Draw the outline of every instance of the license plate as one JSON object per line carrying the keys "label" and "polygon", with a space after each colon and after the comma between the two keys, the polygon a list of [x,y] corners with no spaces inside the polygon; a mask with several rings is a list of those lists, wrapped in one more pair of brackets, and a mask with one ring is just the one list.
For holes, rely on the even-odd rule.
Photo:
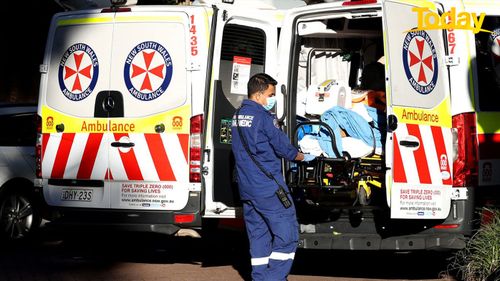
{"label": "license plate", "polygon": [[61,200],[64,201],[92,201],[93,190],[89,189],[63,189],[61,196]]}

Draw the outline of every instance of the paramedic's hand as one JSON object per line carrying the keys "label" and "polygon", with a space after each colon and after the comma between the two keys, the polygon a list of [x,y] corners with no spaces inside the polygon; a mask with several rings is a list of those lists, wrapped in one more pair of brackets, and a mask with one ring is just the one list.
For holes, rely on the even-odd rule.
{"label": "paramedic's hand", "polygon": [[304,156],[303,160],[300,161],[305,162],[309,162],[315,159],[317,157],[311,154],[303,154]]}

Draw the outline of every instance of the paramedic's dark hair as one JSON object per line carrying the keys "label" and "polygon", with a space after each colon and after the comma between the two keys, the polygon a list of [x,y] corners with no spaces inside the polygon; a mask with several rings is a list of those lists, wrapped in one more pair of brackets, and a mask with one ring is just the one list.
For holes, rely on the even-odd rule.
{"label": "paramedic's dark hair", "polygon": [[378,62],[373,62],[366,65],[363,70],[361,77],[361,82],[360,89],[366,90],[385,91],[385,67],[382,63]]}
{"label": "paramedic's dark hair", "polygon": [[277,81],[269,75],[264,73],[260,73],[256,74],[250,78],[247,85],[248,97],[249,98],[254,94],[258,92],[262,92],[266,90],[269,86],[269,85],[273,85],[275,86],[277,85]]}

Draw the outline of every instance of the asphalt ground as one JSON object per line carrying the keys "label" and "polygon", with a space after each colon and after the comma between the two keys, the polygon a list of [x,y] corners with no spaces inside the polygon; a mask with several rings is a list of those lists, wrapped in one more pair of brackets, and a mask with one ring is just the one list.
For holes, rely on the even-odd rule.
{"label": "asphalt ground", "polygon": [[[250,280],[250,268],[246,237],[238,232],[221,230],[214,234],[211,240],[182,237],[169,237],[164,235],[137,233],[98,233],[94,232],[62,233],[42,229],[41,234],[29,242],[4,244],[0,247],[0,281],[153,281],[229,281]],[[289,281],[330,280],[347,281],[374,280],[455,280],[445,274],[448,254],[430,251],[414,253],[398,253],[374,251],[367,252],[298,250]]]}

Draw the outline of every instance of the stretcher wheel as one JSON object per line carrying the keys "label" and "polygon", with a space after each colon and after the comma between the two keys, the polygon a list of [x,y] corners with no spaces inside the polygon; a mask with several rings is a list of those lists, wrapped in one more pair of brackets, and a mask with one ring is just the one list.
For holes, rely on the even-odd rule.
{"label": "stretcher wheel", "polygon": [[358,203],[359,201],[360,205],[365,206],[369,204],[370,203],[370,199],[368,198],[367,191],[366,192],[365,188],[359,188],[358,193]]}

